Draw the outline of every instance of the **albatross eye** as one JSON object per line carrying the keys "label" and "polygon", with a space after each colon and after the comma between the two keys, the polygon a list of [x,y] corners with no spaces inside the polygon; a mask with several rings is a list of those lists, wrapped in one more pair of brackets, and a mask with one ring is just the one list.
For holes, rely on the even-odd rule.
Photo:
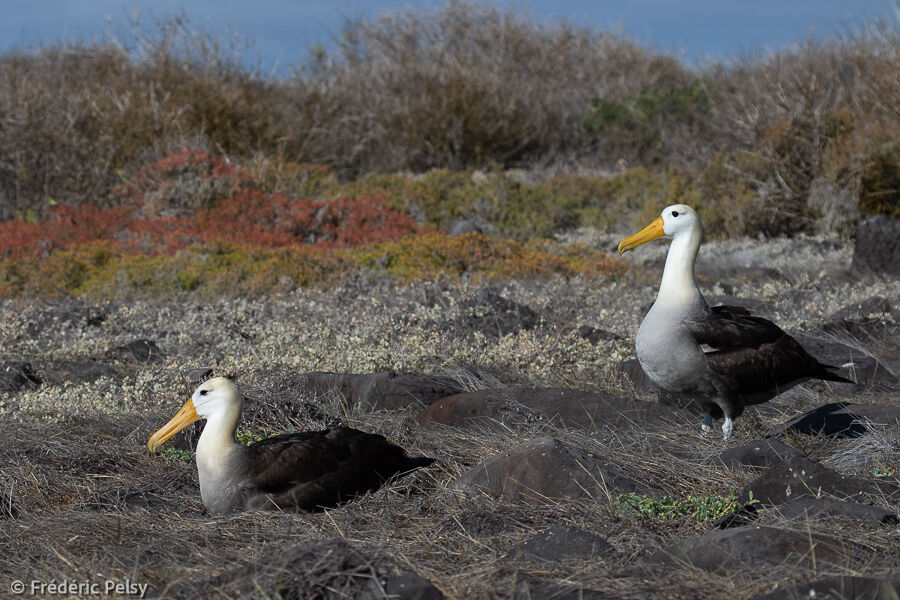
{"label": "albatross eye", "polygon": [[678,217],[679,215],[680,214],[676,211],[672,211],[672,216],[674,217]]}
{"label": "albatross eye", "polygon": [[200,395],[203,396],[207,395],[208,394],[208,390],[204,389],[200,391]]}

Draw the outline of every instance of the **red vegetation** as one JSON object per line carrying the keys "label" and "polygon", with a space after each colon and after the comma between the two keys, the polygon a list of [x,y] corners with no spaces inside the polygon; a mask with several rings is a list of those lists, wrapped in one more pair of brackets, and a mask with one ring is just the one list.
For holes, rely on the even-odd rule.
{"label": "red vegetation", "polygon": [[0,223],[0,255],[9,255],[17,252],[28,253],[37,251],[46,253],[99,239],[110,239],[119,231],[123,230],[129,220],[123,207],[104,209],[88,205],[78,207],[63,204],[52,209],[47,219],[38,223],[23,222],[15,219]]}
{"label": "red vegetation", "polygon": [[160,173],[164,176],[171,177],[179,173],[188,172],[195,172],[200,175],[208,178],[217,177],[228,177],[238,182],[249,181],[252,177],[238,167],[224,163],[216,157],[198,149],[181,149],[150,165],[138,173],[134,180],[143,180],[152,179],[156,173]]}
{"label": "red vegetation", "polygon": [[306,199],[292,199],[282,195],[265,193],[257,190],[243,190],[236,195],[218,202],[213,208],[198,211],[194,217],[135,218],[124,206],[104,209],[89,205],[79,206],[62,205],[51,209],[49,218],[39,224],[12,220],[0,223],[0,257],[37,252],[47,253],[94,241],[111,241],[116,250],[149,254],[169,254],[197,243],[223,241],[249,246],[280,248],[308,244],[331,247],[347,247],[390,240],[417,231],[410,216],[385,206],[383,198],[375,197],[321,201]]}
{"label": "red vegetation", "polygon": [[368,196],[355,199],[341,198],[331,201],[289,198],[280,194],[268,194],[259,190],[245,190],[216,204],[214,209],[197,212],[197,220],[214,229],[226,225],[230,231],[227,240],[243,244],[270,247],[284,247],[303,243],[345,247],[368,243],[386,241],[416,231],[412,217],[388,207],[384,199],[376,196]]}
{"label": "red vegetation", "polygon": [[197,149],[183,149],[145,167],[116,189],[115,193],[125,203],[134,206],[137,213],[146,218],[184,216],[197,209],[212,206],[217,200],[230,196],[244,186],[254,186],[253,176],[238,167],[225,163],[216,157]]}
{"label": "red vegetation", "polygon": [[[93,241],[110,241],[114,250],[147,254],[170,254],[195,244],[216,241],[268,248],[281,248],[307,244],[330,247],[347,247],[390,240],[417,231],[411,216],[389,207],[383,197],[340,198],[332,201],[289,197],[239,185],[252,183],[252,178],[239,169],[197,150],[183,150],[143,169],[119,191],[129,198],[124,205],[112,208],[61,205],[51,209],[46,219],[36,224],[14,220],[0,222],[0,258],[37,252],[45,254]],[[189,192],[190,202],[178,195]]]}

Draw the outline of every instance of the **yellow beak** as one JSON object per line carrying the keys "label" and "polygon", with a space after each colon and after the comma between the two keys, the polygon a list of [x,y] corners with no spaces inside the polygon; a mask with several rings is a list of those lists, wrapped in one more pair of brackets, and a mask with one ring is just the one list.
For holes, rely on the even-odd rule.
{"label": "yellow beak", "polygon": [[662,216],[660,216],[647,226],[637,233],[621,241],[618,246],[618,253],[621,255],[630,250],[636,247],[665,235],[664,228],[664,222]]}
{"label": "yellow beak", "polygon": [[164,426],[152,435],[148,442],[148,447],[151,453],[154,452],[169,439],[186,427],[200,418],[195,409],[192,399],[189,399],[173,418]]}

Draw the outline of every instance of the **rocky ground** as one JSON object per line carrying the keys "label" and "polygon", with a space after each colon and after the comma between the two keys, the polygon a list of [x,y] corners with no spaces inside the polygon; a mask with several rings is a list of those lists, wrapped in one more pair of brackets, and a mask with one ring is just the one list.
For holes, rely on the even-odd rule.
{"label": "rocky ground", "polygon": [[[206,305],[188,297],[94,304],[81,300],[5,301],[0,307],[0,581],[107,581],[149,584],[148,595],[169,598],[378,598],[781,598],[836,597],[895,598],[900,586],[900,384],[900,280],[852,267],[853,245],[825,238],[746,240],[704,245],[697,278],[710,303],[742,304],[782,325],[823,361],[839,366],[856,384],[808,383],[744,414],[730,440],[699,436],[699,416],[661,403],[633,362],[633,335],[654,298],[666,246],[649,245],[629,254],[629,271],[618,279],[514,281],[501,285],[461,280],[419,283],[400,288],[361,278],[327,291],[308,290],[254,301],[231,297]],[[200,430],[194,425],[162,456],[149,456],[145,441],[178,409],[199,381],[213,374],[235,377],[246,397],[241,438],[342,424],[382,433],[414,453],[434,456],[437,464],[340,508],[314,514],[246,513],[227,517],[205,515],[189,451]],[[569,238],[613,248],[619,236],[580,231]]]}

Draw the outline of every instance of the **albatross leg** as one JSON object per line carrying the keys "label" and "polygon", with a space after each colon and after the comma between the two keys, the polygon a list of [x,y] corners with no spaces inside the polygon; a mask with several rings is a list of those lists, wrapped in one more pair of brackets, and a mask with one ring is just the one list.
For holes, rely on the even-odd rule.
{"label": "albatross leg", "polygon": [[727,416],[726,416],[724,422],[722,426],[723,434],[723,439],[727,439],[731,436],[733,429],[733,419]]}
{"label": "albatross leg", "polygon": [[703,417],[701,428],[701,435],[706,436],[711,429],[712,417],[710,412],[704,412]]}

